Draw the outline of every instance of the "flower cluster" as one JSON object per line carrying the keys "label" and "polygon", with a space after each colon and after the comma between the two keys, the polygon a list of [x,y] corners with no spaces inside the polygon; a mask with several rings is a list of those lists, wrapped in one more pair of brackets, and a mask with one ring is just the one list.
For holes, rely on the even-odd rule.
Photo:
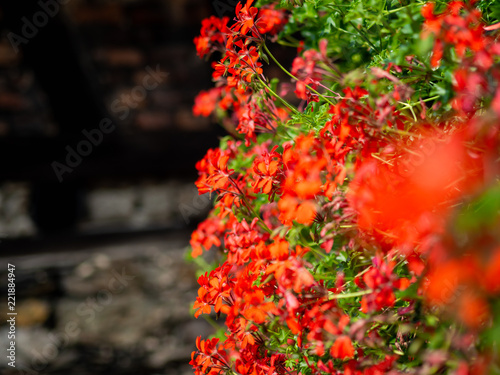
{"label": "flower cluster", "polygon": [[[489,374],[500,366],[498,343],[500,328],[500,163],[500,27],[484,23],[493,17],[488,2],[475,1],[405,2],[368,0],[361,19],[359,2],[318,0],[248,2],[237,5],[234,19],[209,17],[194,42],[200,57],[219,51],[220,59],[213,64],[215,88],[196,97],[193,113],[217,119],[232,133],[197,163],[199,192],[217,196],[213,210],[191,235],[192,258],[206,257],[194,309],[195,317],[217,318],[221,328],[212,338],[198,338],[191,362],[196,375],[237,374],[245,375],[304,374],[374,375],[383,374]],[[273,54],[270,41],[297,48],[298,52],[288,71]],[[279,67],[284,75],[271,78],[264,73],[265,63]],[[291,80],[296,94],[288,95]]]}
{"label": "flower cluster", "polygon": [[430,65],[437,68],[445,53],[450,54],[451,48],[460,63],[460,67],[454,71],[454,90],[456,94],[452,104],[455,109],[471,116],[481,105],[480,101],[493,96],[493,109],[500,115],[500,88],[498,84],[497,70],[494,66],[494,62],[500,55],[500,43],[493,37],[485,35],[485,26],[481,21],[481,12],[463,1],[451,1],[445,11],[439,14],[434,14],[434,3],[427,3],[422,9],[422,13],[425,18],[424,26],[425,34],[430,33],[436,37]]}

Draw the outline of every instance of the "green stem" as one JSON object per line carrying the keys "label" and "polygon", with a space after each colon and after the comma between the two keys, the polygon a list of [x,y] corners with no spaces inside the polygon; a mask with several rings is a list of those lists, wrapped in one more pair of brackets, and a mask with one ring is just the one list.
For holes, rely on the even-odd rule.
{"label": "green stem", "polygon": [[380,161],[391,166],[393,166],[393,164],[383,159],[374,153],[372,153],[371,156]]}
{"label": "green stem", "polygon": [[426,103],[424,102],[429,102],[433,100],[437,99],[441,96],[440,95],[436,95],[429,98],[421,100],[417,102],[412,103],[398,102],[398,103],[402,105],[404,109],[409,109],[412,115],[414,120],[417,121],[417,116],[413,110],[413,106],[414,107],[418,105],[422,103],[420,102]]}
{"label": "green stem", "polygon": [[300,114],[300,112],[279,95],[272,90],[258,75],[257,77],[258,79],[263,86],[274,96],[278,99],[288,108],[294,113],[296,114]]}
{"label": "green stem", "polygon": [[230,180],[233,185],[238,191],[240,194],[243,201],[243,205],[244,205],[248,212],[250,217],[255,218],[257,218],[259,226],[265,231],[270,234],[273,232],[271,230],[260,217],[252,208],[245,195],[241,190],[235,181],[231,178],[230,179]]}
{"label": "green stem", "polygon": [[297,46],[295,45],[282,40],[278,40],[277,43],[284,46],[296,48]]}
{"label": "green stem", "polygon": [[373,292],[373,290],[369,289],[367,290],[343,294],[335,294],[330,296],[330,299],[342,299],[356,297],[363,296],[369,294]]}
{"label": "green stem", "polygon": [[[362,38],[363,38],[379,55],[381,51],[371,42],[365,34],[364,32],[363,32],[359,29],[357,27],[352,21],[349,21],[349,23]],[[338,4],[333,4],[335,5],[330,8],[336,9],[334,8],[337,7],[337,9],[341,14],[343,19],[345,16],[345,12],[340,8]]]}
{"label": "green stem", "polygon": [[307,247],[311,252],[317,259],[321,259],[325,257],[327,255],[322,252],[319,251],[306,243],[303,243],[302,246]]}
{"label": "green stem", "polygon": [[[297,81],[299,81],[300,80],[282,66],[279,62],[269,50],[264,42],[263,44],[262,42],[262,46],[266,52],[277,65],[282,70],[293,79]],[[310,86],[309,85],[305,85],[308,89],[317,95],[322,98],[328,103],[331,105],[334,105],[334,103],[314,89]]]}
{"label": "green stem", "polygon": [[422,102],[426,102],[434,100],[440,98],[440,95],[435,95],[437,96],[430,97],[417,102],[410,103],[398,102],[407,108],[413,107],[419,105],[421,101]]}
{"label": "green stem", "polygon": [[206,321],[213,327],[218,330],[222,328],[224,328],[218,324],[209,316],[210,315],[205,314],[203,316]]}
{"label": "green stem", "polygon": [[385,10],[385,12],[384,13],[388,15],[389,14],[395,13],[401,10],[403,10],[418,4],[418,5],[422,5],[418,3],[412,3],[395,9],[389,10]]}
{"label": "green stem", "polygon": [[352,21],[349,21],[350,24],[365,41],[376,51],[376,53],[380,54],[381,52],[369,39],[365,34],[364,32],[363,32],[359,29],[357,27]]}
{"label": "green stem", "polygon": [[337,276],[332,276],[321,274],[314,274],[313,277],[317,280],[336,280],[337,278]]}

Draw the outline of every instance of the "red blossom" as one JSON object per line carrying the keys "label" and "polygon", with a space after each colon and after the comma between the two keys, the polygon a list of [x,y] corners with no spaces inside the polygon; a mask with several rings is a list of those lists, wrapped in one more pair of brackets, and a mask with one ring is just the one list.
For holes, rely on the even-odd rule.
{"label": "red blossom", "polygon": [[202,254],[203,249],[208,250],[213,246],[221,246],[220,236],[224,233],[225,229],[225,225],[222,220],[216,217],[212,218],[208,218],[204,221],[198,225],[197,229],[192,233],[191,237],[190,244],[192,248],[192,256],[195,258]]}
{"label": "red blossom", "polygon": [[[436,74],[412,55],[405,58],[411,68],[390,63],[367,69],[365,83],[360,81],[325,99],[311,90],[326,90],[325,81],[335,76],[338,87],[345,83],[329,60],[326,39],[318,41],[318,50],[308,49],[293,61],[292,73],[296,78],[296,94],[300,99],[319,102],[312,115],[283,100],[272,98],[272,91],[261,88],[258,78],[267,82],[259,54],[267,34],[274,35],[287,23],[287,12],[270,5],[258,10],[251,0],[237,4],[235,24],[228,30],[227,19],[205,19],[200,36],[194,40],[200,57],[220,49],[224,56],[213,65],[216,88],[198,95],[193,110],[195,114],[224,116],[223,123],[239,141],[223,139],[221,148],[211,149],[196,165],[199,175],[196,184],[200,192],[218,194],[215,207],[208,219],[201,223],[190,239],[193,258],[214,246],[220,248],[212,255],[223,264],[198,278],[199,290],[194,305],[195,317],[210,313],[225,314],[225,339],[197,340],[197,350],[190,359],[196,374],[295,375],[305,372],[313,374],[360,375],[397,374],[407,360],[417,367],[404,367],[409,374],[428,371],[485,374],[490,360],[478,352],[481,334],[494,324],[495,300],[500,294],[500,251],[496,229],[498,222],[492,213],[490,227],[472,231],[466,228],[480,225],[468,219],[467,209],[482,210],[473,203],[483,188],[497,184],[500,100],[497,25],[485,26],[472,1],[449,1],[440,14],[431,1],[420,8],[424,19],[423,37],[433,33],[435,41],[429,63],[432,69],[451,63],[453,93],[451,118],[431,124],[438,102],[434,104],[405,84],[407,70],[414,75],[425,72],[425,81],[433,81]],[[430,311],[443,322],[456,321],[447,338],[453,357],[439,351],[431,352],[428,337],[442,328],[420,317]],[[412,107],[421,108],[419,121]],[[422,347],[412,346],[415,336]],[[414,351],[423,358],[412,359]]]}
{"label": "red blossom", "polygon": [[234,170],[228,170],[227,164],[230,157],[228,152],[219,150],[218,148],[208,150],[204,158],[197,163],[196,167],[199,173],[199,177],[195,184],[196,184],[200,194],[220,190],[227,190],[231,183],[230,176]]}
{"label": "red blossom", "polygon": [[341,359],[345,359],[350,358],[354,356],[354,347],[350,338],[346,336],[339,336],[335,341],[333,345],[330,350],[330,354],[335,358]]}
{"label": "red blossom", "polygon": [[475,188],[481,175],[481,162],[479,158],[470,154],[464,144],[462,134],[447,137],[429,136],[416,144],[407,153],[403,153],[394,165],[373,160],[367,160],[360,168],[351,186],[351,192],[348,198],[352,205],[359,213],[358,224],[361,229],[384,235],[388,239],[392,239],[400,244],[411,243],[430,231],[439,233],[442,219],[450,210],[449,203],[460,197],[462,192]]}
{"label": "red blossom", "polygon": [[227,17],[219,18],[212,16],[202,21],[201,36],[195,37],[194,42],[199,56],[202,57],[211,53],[213,50],[222,48],[225,42],[225,35],[229,32],[227,25],[229,18]]}
{"label": "red blossom", "polygon": [[195,99],[195,104],[193,108],[193,113],[196,117],[200,115],[206,117],[213,113],[221,96],[222,88],[213,88],[207,91],[201,91]]}
{"label": "red blossom", "polygon": [[256,23],[257,28],[260,34],[265,34],[276,35],[284,26],[288,21],[287,14],[285,10],[280,9],[276,9],[274,5],[271,5],[267,7],[263,7],[259,10],[258,19]]}
{"label": "red blossom", "polygon": [[277,147],[276,145],[270,152],[266,152],[254,160],[252,169],[254,173],[254,177],[255,181],[253,185],[254,192],[261,192],[270,196],[272,201],[273,196],[280,193],[280,186],[284,177],[282,157],[281,155],[275,151]]}

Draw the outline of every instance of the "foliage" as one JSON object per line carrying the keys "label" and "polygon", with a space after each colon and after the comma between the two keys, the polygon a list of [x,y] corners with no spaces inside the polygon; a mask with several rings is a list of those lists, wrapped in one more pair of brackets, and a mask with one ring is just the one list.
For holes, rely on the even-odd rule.
{"label": "foliage", "polygon": [[[205,270],[198,279],[200,286],[194,306],[194,316],[224,317],[224,324],[213,338],[198,338],[191,362],[196,374],[500,374],[498,339],[500,335],[500,201],[499,165],[500,125],[500,9],[496,1],[334,0],[262,0],[255,4],[250,0],[236,7],[235,19],[211,17],[205,20],[195,43],[199,57],[215,56],[213,77],[215,87],[198,95],[193,110],[196,115],[213,116],[231,133],[197,163],[199,192],[218,196],[212,212],[191,236],[192,256]],[[271,43],[298,49],[291,68],[283,66],[270,50]],[[282,69],[285,80],[265,75],[267,64]],[[215,266],[200,260],[209,249],[215,257]]]}

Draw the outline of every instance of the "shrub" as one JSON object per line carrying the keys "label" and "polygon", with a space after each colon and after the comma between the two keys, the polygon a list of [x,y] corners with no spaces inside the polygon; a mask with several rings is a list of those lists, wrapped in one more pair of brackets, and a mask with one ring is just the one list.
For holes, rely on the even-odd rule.
{"label": "shrub", "polygon": [[[212,338],[198,338],[191,362],[196,374],[476,374],[499,373],[500,301],[500,190],[499,178],[500,83],[500,6],[496,1],[334,0],[259,1],[236,5],[235,19],[211,17],[203,21],[201,35],[194,39],[199,56],[212,59],[214,87],[195,98],[194,114],[215,117],[230,133],[197,164],[199,192],[216,196],[214,209],[191,237],[192,258],[209,269],[200,274],[194,316],[222,317],[220,329]],[[288,70],[274,55],[280,48],[297,48],[297,55]],[[268,66],[281,69],[287,78],[281,80],[268,74]],[[212,248],[214,262],[209,264],[201,255]]]}

